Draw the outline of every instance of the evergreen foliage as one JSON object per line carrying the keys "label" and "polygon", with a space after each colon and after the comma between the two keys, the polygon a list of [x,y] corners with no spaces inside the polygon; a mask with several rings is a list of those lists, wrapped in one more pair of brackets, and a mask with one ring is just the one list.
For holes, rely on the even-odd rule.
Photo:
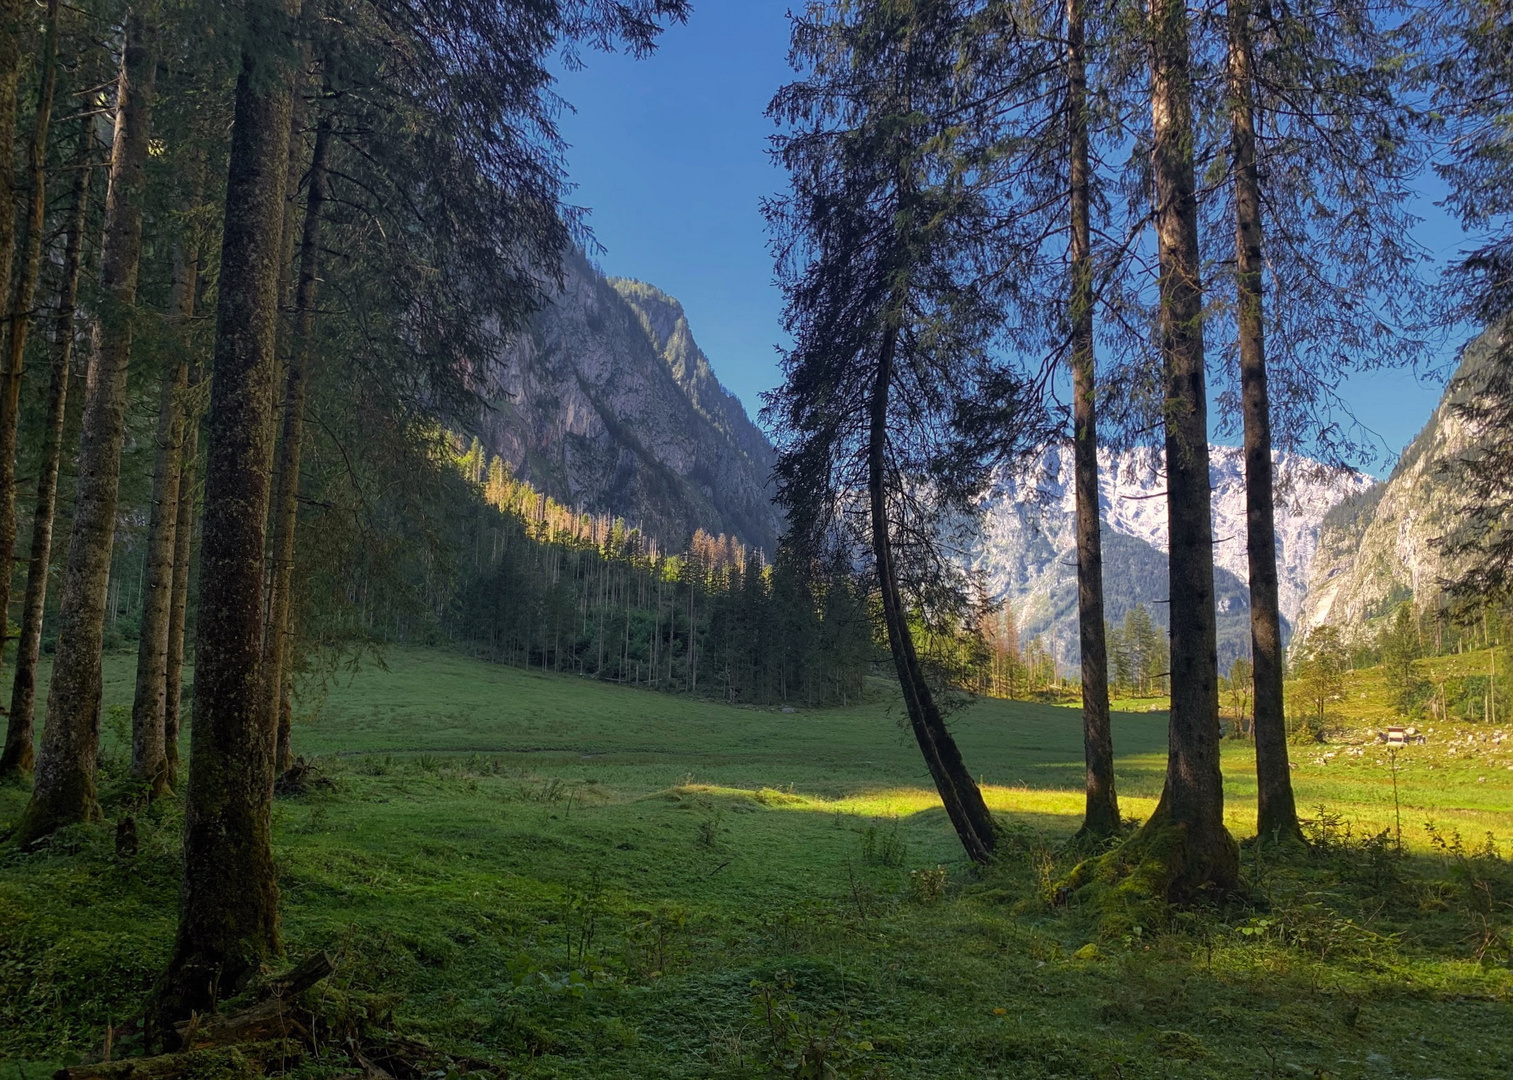
{"label": "evergreen foliage", "polygon": [[457,600],[438,614],[440,623],[486,656],[513,664],[656,689],[689,692],[733,702],[822,705],[860,701],[873,655],[872,625],[867,594],[844,564],[805,565],[783,548],[773,565],[729,536],[696,532],[685,552],[667,555],[653,539],[620,520],[575,512],[515,478],[496,456],[485,470],[477,443],[459,458],[460,472],[472,482],[484,505],[462,539],[472,564],[461,569]]}

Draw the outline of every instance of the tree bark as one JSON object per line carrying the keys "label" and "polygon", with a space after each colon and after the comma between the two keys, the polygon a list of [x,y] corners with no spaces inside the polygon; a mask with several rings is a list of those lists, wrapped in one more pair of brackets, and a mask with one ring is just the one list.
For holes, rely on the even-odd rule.
{"label": "tree bark", "polygon": [[1257,164],[1249,0],[1230,0],[1227,11],[1231,91],[1233,168],[1235,172],[1237,319],[1246,477],[1247,529],[1250,613],[1253,659],[1254,721],[1258,791],[1258,836],[1266,840],[1302,840],[1291,781],[1285,723],[1281,630],[1275,528],[1273,461],[1264,341],[1263,232],[1259,176]]}
{"label": "tree bark", "polygon": [[[210,1009],[218,998],[234,992],[279,947],[278,896],[271,850],[272,749],[259,699],[262,626],[262,586],[273,442],[273,400],[280,252],[292,100],[291,74],[280,61],[247,51],[242,56],[231,136],[207,440],[204,519],[200,561],[189,779],[187,789],[180,919],[173,954],[156,990],[149,1014],[154,1038],[172,1038],[172,1023]],[[248,5],[249,34],[255,38],[279,29],[287,14],[281,4],[266,0]]]}
{"label": "tree bark", "polygon": [[319,268],[319,232],[325,189],[325,169],[331,125],[325,117],[318,123],[309,169],[308,192],[301,235],[292,347],[288,362],[281,438],[275,476],[273,507],[272,570],[270,578],[267,625],[263,644],[262,699],[270,730],[275,731],[275,773],[281,773],[293,764],[288,715],[283,708],[289,644],[292,634],[291,599],[304,412],[312,356],[311,349]]}
{"label": "tree bark", "polygon": [[6,209],[0,216],[0,303],[10,295],[11,278],[15,239],[15,216],[12,211],[16,203],[10,153],[16,141],[19,81],[21,66],[21,43],[24,25],[23,14],[26,7],[24,0],[0,0],[0,147],[5,148],[5,167],[0,169],[0,206]]}
{"label": "tree bark", "polygon": [[1214,601],[1213,547],[1199,247],[1191,101],[1191,68],[1186,7],[1183,0],[1151,0],[1153,160],[1159,263],[1160,339],[1165,387],[1165,441],[1167,481],[1171,700],[1166,787],[1147,831],[1174,826],[1182,833],[1169,892],[1178,897],[1204,886],[1233,887],[1238,877],[1238,851],[1224,824],[1218,712],[1216,628]]}
{"label": "tree bark", "polygon": [[26,845],[67,824],[98,817],[94,779],[99,739],[102,637],[115,525],[142,226],[142,209],[156,61],[153,29],[139,11],[128,16],[117,98],[116,122],[101,260],[101,311],[92,329],[91,357],[87,374],[75,504],[59,614],[59,634],[35,786],[15,836]]}
{"label": "tree bark", "polygon": [[1102,576],[1101,531],[1096,418],[1092,248],[1090,230],[1090,167],[1087,120],[1087,85],[1085,47],[1085,23],[1082,0],[1067,0],[1067,52],[1069,161],[1071,366],[1073,375],[1074,417],[1073,453],[1076,484],[1076,526],[1080,655],[1086,774],[1086,803],[1082,834],[1098,838],[1118,832],[1120,820],[1113,767]]}
{"label": "tree bark", "polygon": [[75,314],[91,181],[93,125],[87,117],[80,121],[80,137],[72,163],[74,181],[56,313],[53,322],[52,359],[29,560],[5,748],[0,755],[0,780],[30,776],[34,762],[34,724],[36,677],[50,565],[59,469],[65,423],[67,393],[75,334]]}
{"label": "tree bark", "polygon": [[192,410],[186,417],[179,466],[178,507],[176,516],[173,591],[170,608],[165,680],[164,737],[169,786],[177,786],[180,760],[179,741],[185,633],[190,566],[194,528],[195,482],[200,416]]}
{"label": "tree bark", "polygon": [[[132,717],[132,777],[148,785],[153,798],[172,793],[168,778],[165,723],[168,641],[176,543],[181,446],[184,435],[183,403],[188,384],[188,362],[181,356],[164,369],[160,394],[156,452],[146,562],[145,596],[142,608],[135,693]],[[184,292],[182,283],[176,283],[176,293]]]}
{"label": "tree bark", "polygon": [[[171,792],[174,780],[168,757],[167,715],[170,633],[176,573],[177,540],[183,449],[187,424],[185,408],[189,384],[190,363],[187,338],[180,332],[175,343],[177,355],[164,369],[160,398],[152,502],[146,558],[145,596],[140,623],[137,675],[132,718],[133,745],[132,776],[149,785],[154,798]],[[182,331],[193,314],[198,283],[199,253],[191,237],[174,247],[174,282],[169,305],[169,321]],[[191,205],[199,201],[198,175],[192,175],[187,186]]]}
{"label": "tree bark", "polygon": [[886,451],[888,406],[899,329],[895,324],[888,328],[881,350],[871,399],[869,423],[868,478],[873,546],[890,648],[914,734],[949,817],[969,857],[979,863],[991,862],[996,844],[996,829],[977,785],[966,768],[953,737],[946,728],[919,663],[897,580],[887,515]]}
{"label": "tree bark", "polygon": [[[25,242],[12,304],[0,386],[0,555],[5,561],[0,570],[0,647],[5,643],[14,566],[13,557],[17,536],[15,464],[26,344],[40,271],[46,212],[46,153],[57,73],[56,54],[57,0],[49,0],[41,56],[37,106],[28,153],[29,199],[25,221]],[[4,171],[9,172],[9,143],[5,143]],[[8,216],[12,204],[1,203]]]}

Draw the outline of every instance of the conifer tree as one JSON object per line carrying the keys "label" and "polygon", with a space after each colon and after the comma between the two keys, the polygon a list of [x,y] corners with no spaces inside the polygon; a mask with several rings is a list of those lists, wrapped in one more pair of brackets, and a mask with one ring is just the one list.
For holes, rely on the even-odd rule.
{"label": "conifer tree", "polygon": [[1096,404],[1096,365],[1094,351],[1094,267],[1091,223],[1092,165],[1089,147],[1085,0],[1066,0],[1066,74],[1065,125],[1068,137],[1069,283],[1070,364],[1073,376],[1073,443],[1075,482],[1079,637],[1086,779],[1085,812],[1080,833],[1096,838],[1114,834],[1121,824],[1114,775],[1108,685],[1108,662],[1105,629]]}
{"label": "conifer tree", "polygon": [[172,1040],[172,1021],[209,1009],[280,948],[276,892],[271,850],[272,738],[259,707],[258,682],[262,624],[262,567],[272,449],[272,398],[279,261],[292,102],[292,75],[282,39],[290,24],[286,11],[276,0],[254,0],[246,9],[227,178],[208,425],[204,527],[200,568],[190,766],[185,807],[184,868],[177,935],[170,963],[157,988],[150,1025],[153,1040]]}
{"label": "conifer tree", "polygon": [[1258,785],[1258,832],[1267,838],[1301,841],[1287,752],[1282,684],[1282,636],[1275,533],[1274,410],[1287,444],[1313,443],[1331,461],[1351,450],[1330,414],[1334,384],[1343,370],[1411,362],[1418,344],[1404,325],[1412,321],[1416,254],[1407,236],[1407,178],[1418,165],[1408,110],[1397,101],[1400,46],[1377,25],[1383,17],[1372,2],[1258,8],[1248,0],[1227,0],[1225,20],[1229,160],[1234,231],[1234,329],[1246,469],[1247,533]]}
{"label": "conifer tree", "polygon": [[[1142,861],[1153,862],[1151,885],[1166,899],[1186,898],[1205,888],[1231,889],[1238,880],[1238,848],[1223,822],[1212,519],[1209,465],[1200,244],[1195,160],[1194,69],[1188,10],[1180,0],[1151,0],[1146,26],[1150,65],[1151,148],[1150,179],[1159,266],[1158,347],[1162,370],[1169,551],[1170,710],[1168,763],[1162,795],[1154,814],[1134,837],[1104,858],[1118,868]],[[1074,871],[1069,886],[1085,884],[1104,862],[1095,859]]]}
{"label": "conifer tree", "polygon": [[41,458],[39,463],[28,568],[4,752],[0,754],[0,780],[31,775],[34,761],[34,723],[36,680],[50,567],[59,468],[62,457],[67,396],[76,333],[75,316],[90,192],[93,142],[92,119],[85,118],[79,121],[76,148],[71,158],[71,194],[50,347],[51,357]]}
{"label": "conifer tree", "polygon": [[792,55],[807,77],[780,90],[769,111],[788,130],[777,140],[777,155],[789,172],[791,193],[769,204],[787,301],[785,321],[795,343],[784,359],[784,385],[769,398],[768,414],[784,434],[776,476],[798,554],[814,560],[830,545],[870,551],[886,635],[916,741],[964,848],[975,861],[991,859],[996,842],[992,818],[944,720],[910,623],[922,615],[962,623],[965,590],[937,549],[934,523],[950,508],[971,517],[970,499],[984,488],[993,451],[1013,446],[1027,426],[1019,375],[986,362],[987,343],[1002,323],[1003,269],[1016,247],[994,200],[1003,187],[988,163],[999,131],[992,119],[1021,84],[1004,74],[1018,68],[1013,33],[980,35],[979,5],[943,0],[817,8],[793,18]]}
{"label": "conifer tree", "polygon": [[5,167],[0,169],[0,206],[6,209],[0,216],[0,298],[9,298],[11,291],[11,280],[15,240],[15,195],[10,153],[16,141],[19,84],[22,68],[25,0],[0,0],[0,147],[6,147]]}
{"label": "conifer tree", "polygon": [[331,127],[328,117],[318,121],[307,172],[307,195],[300,240],[292,343],[286,368],[282,423],[274,481],[271,570],[267,603],[268,611],[263,644],[262,705],[276,731],[274,771],[281,773],[293,764],[288,717],[282,706],[287,690],[289,646],[292,635],[292,588],[294,565],[300,467],[310,366],[313,360],[313,340],[317,285],[320,269],[320,229]]}
{"label": "conifer tree", "polygon": [[156,29],[147,12],[137,9],[128,14],[116,95],[116,118],[100,269],[101,307],[91,333],[91,358],[86,386],[75,501],[59,616],[59,633],[34,790],[14,836],[22,844],[32,843],[63,825],[97,818],[95,771],[99,739],[102,637],[115,527],[142,234],[143,201],[156,67]]}
{"label": "conifer tree", "polygon": [[[47,202],[47,147],[57,80],[58,0],[48,0],[41,52],[36,106],[27,152],[27,200],[19,262],[13,293],[0,291],[0,300],[12,297],[6,329],[0,389],[0,556],[9,559],[17,540],[16,499],[16,456],[26,344],[41,270]],[[0,568],[0,624],[8,624],[12,577],[10,564]],[[0,143],[7,151],[2,170],[9,172],[8,143]],[[0,201],[1,213],[10,214],[10,204]]]}

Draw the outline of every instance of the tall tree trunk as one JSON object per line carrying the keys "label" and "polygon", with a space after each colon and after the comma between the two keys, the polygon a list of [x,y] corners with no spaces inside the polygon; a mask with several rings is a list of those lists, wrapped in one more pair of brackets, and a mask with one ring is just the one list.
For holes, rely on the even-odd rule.
{"label": "tall tree trunk", "polygon": [[101,310],[92,330],[91,355],[87,374],[75,504],[59,614],[59,632],[35,787],[15,835],[20,842],[30,843],[63,825],[98,817],[94,780],[99,738],[102,640],[114,536],[142,227],[142,214],[155,68],[154,30],[139,11],[128,16],[117,98],[116,121],[101,262]]}
{"label": "tall tree trunk", "polygon": [[1173,849],[1169,894],[1181,897],[1204,885],[1234,886],[1238,875],[1238,851],[1224,824],[1218,712],[1215,595],[1199,245],[1194,169],[1191,65],[1185,0],[1151,0],[1153,167],[1160,276],[1160,335],[1165,387],[1165,436],[1169,549],[1170,670],[1171,696],[1168,767],[1162,800],[1146,829],[1176,827],[1182,839]]}
{"label": "tall tree trunk", "polygon": [[[28,153],[29,199],[26,216],[25,243],[11,307],[0,389],[0,560],[0,647],[3,645],[8,623],[15,543],[17,538],[15,461],[25,349],[40,270],[46,212],[46,154],[57,71],[56,56],[57,0],[49,0],[42,50],[37,106]],[[9,142],[4,144],[3,169],[9,174]],[[0,203],[6,216],[11,212],[11,203]]]}
{"label": "tall tree trunk", "polygon": [[[164,734],[167,775],[170,786],[177,786],[180,760],[179,740],[185,633],[190,566],[194,528],[195,475],[200,417],[196,409],[187,411],[179,464],[178,506],[176,515],[173,590],[169,611],[169,622],[165,677]],[[194,375],[192,389],[198,384],[198,378]]]}
{"label": "tall tree trunk", "polygon": [[15,193],[10,154],[16,142],[19,79],[21,71],[21,48],[26,0],[0,0],[0,147],[4,148],[4,167],[0,169],[0,206],[5,209],[0,215],[0,305],[10,296],[11,278],[15,239]]}
{"label": "tall tree trunk", "polygon": [[281,439],[276,467],[273,503],[272,571],[270,581],[267,624],[263,648],[262,696],[271,729],[275,731],[275,772],[281,772],[293,765],[288,712],[282,707],[285,700],[289,642],[292,636],[291,595],[305,401],[309,379],[319,265],[320,220],[325,192],[325,167],[330,135],[330,119],[323,118],[318,124],[309,169],[308,191],[301,237],[292,347],[287,368]]}
{"label": "tall tree trunk", "polygon": [[28,571],[5,746],[0,756],[0,780],[30,775],[34,764],[34,723],[36,676],[50,565],[58,478],[65,424],[67,392],[75,334],[75,314],[91,183],[93,130],[90,118],[80,120],[80,135],[72,163],[74,182],[60,281],[58,303],[53,323],[52,357],[41,458],[39,466]]}
{"label": "tall tree trunk", "polygon": [[[165,367],[160,393],[156,453],[146,559],[145,592],[140,624],[139,649],[132,719],[132,777],[149,785],[153,797],[169,794],[165,723],[170,608],[172,604],[182,445],[185,427],[183,409],[188,386],[188,359],[182,354]],[[177,316],[187,295],[192,296],[194,286],[186,277],[191,262],[180,253],[176,258],[173,307]]]}
{"label": "tall tree trunk", "polygon": [[[169,760],[167,721],[170,636],[176,574],[177,536],[184,440],[188,422],[185,413],[190,371],[189,344],[185,330],[195,306],[199,272],[199,251],[191,230],[173,250],[174,278],[168,313],[170,324],[177,329],[173,362],[164,369],[161,385],[151,512],[146,557],[146,593],[140,623],[137,677],[132,719],[133,744],[132,776],[148,784],[154,797],[170,793],[175,780],[177,749],[175,744],[173,767]],[[202,171],[192,163],[185,193],[191,206],[200,202]]]}
{"label": "tall tree trunk", "polygon": [[[234,993],[265,959],[279,951],[278,895],[271,850],[272,748],[260,702],[263,570],[273,444],[273,401],[280,251],[292,103],[291,74],[279,60],[251,50],[244,52],[235,97],[220,268],[216,332],[207,433],[207,453],[195,655],[195,679],[179,925],[173,954],[156,990],[149,1014],[154,1037],[171,1040],[172,1022],[211,1009],[218,997]],[[283,4],[262,0],[248,5],[248,33],[256,40],[285,21]]]}
{"label": "tall tree trunk", "polygon": [[1079,633],[1086,776],[1085,814],[1081,832],[1092,837],[1108,836],[1118,831],[1120,820],[1113,767],[1102,576],[1101,532],[1095,395],[1096,371],[1094,348],[1093,268],[1090,228],[1090,182],[1084,16],[1082,0],[1067,0],[1067,52],[1069,161],[1071,366],[1073,374]]}
{"label": "tall tree trunk", "polygon": [[896,325],[889,328],[882,346],[870,406],[868,477],[873,546],[890,648],[914,734],[949,817],[969,857],[980,864],[991,861],[997,841],[992,816],[974,779],[966,768],[954,739],[945,725],[919,663],[897,579],[888,524],[886,464],[887,423],[891,381],[899,331]]}
{"label": "tall tree trunk", "polygon": [[1254,719],[1258,789],[1258,837],[1276,840],[1302,840],[1291,781],[1285,724],[1281,630],[1275,528],[1273,465],[1264,339],[1261,196],[1257,164],[1250,24],[1251,12],[1248,0],[1229,0],[1228,14],[1233,166],[1235,172],[1237,321],[1241,383],[1246,486],[1250,618],[1253,653]]}

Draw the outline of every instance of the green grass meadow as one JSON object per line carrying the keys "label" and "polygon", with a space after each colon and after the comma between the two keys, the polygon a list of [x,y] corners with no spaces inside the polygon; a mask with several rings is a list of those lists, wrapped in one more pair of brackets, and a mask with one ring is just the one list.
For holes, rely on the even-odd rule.
{"label": "green grass meadow", "polygon": [[[294,740],[330,783],[275,803],[275,840],[289,957],[325,947],[339,959],[327,993],[406,1034],[520,1077],[1508,1077],[1513,1063],[1513,740],[1466,724],[1392,756],[1357,726],[1333,743],[1294,747],[1296,791],[1319,844],[1282,862],[1245,849],[1246,896],[1216,907],[1115,926],[1079,905],[1050,902],[1077,855],[1064,847],[1080,820],[1081,722],[1076,709],[982,700],[952,718],[963,753],[1007,829],[1003,864],[983,873],[966,865],[900,713],[881,687],[870,705],[814,712],[748,709],[500,667],[443,651],[391,649],[380,667],[343,674],[303,705]],[[138,812],[139,853],[116,855],[113,818],[124,813],[120,734],[134,657],[108,658],[103,779],[107,822],[70,829],[37,854],[0,848],[0,1080],[31,1080],[98,1050],[104,1031],[134,1013],[168,953],[176,915],[179,806],[171,799]],[[1117,713],[1113,724],[1124,813],[1140,819],[1153,809],[1165,769],[1165,714]],[[1254,833],[1253,749],[1225,743],[1227,818],[1239,838]],[[317,1080],[354,1074],[336,1051],[296,1071]],[[0,830],[21,811],[26,793],[0,789]]]}

